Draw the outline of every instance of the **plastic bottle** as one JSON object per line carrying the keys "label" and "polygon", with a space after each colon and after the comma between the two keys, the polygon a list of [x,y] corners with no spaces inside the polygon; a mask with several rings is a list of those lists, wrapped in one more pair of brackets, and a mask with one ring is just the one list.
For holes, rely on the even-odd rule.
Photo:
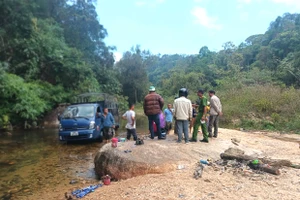
{"label": "plastic bottle", "polygon": [[102,182],[103,180],[104,185],[109,185],[111,181],[111,177],[109,175],[105,175],[107,176],[102,177]]}
{"label": "plastic bottle", "polygon": [[210,163],[206,160],[201,159],[200,162],[200,163],[208,165]]}
{"label": "plastic bottle", "polygon": [[185,168],[185,166],[183,165],[178,165],[177,168],[179,170],[181,170]]}
{"label": "plastic bottle", "polygon": [[256,159],[252,161],[252,164],[255,165],[259,164],[259,161]]}

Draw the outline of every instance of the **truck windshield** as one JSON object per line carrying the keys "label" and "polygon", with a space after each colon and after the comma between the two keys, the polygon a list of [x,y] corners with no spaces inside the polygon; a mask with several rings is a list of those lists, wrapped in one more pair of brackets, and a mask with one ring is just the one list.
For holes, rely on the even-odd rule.
{"label": "truck windshield", "polygon": [[62,115],[63,118],[90,118],[94,116],[95,115],[95,111],[94,106],[90,105],[72,105],[67,108]]}

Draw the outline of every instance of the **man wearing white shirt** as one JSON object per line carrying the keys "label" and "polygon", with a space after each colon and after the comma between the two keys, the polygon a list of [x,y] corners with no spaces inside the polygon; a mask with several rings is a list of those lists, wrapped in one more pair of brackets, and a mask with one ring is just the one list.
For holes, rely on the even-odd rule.
{"label": "man wearing white shirt", "polygon": [[[222,105],[219,98],[215,95],[215,91],[214,90],[210,90],[209,92],[210,100],[210,109],[209,124],[208,129],[209,137],[213,137],[217,138],[218,134],[218,130],[219,116],[222,116]],[[214,135],[212,135],[212,129],[214,126]]]}
{"label": "man wearing white shirt", "polygon": [[122,117],[123,119],[127,120],[127,123],[125,127],[127,130],[127,140],[130,140],[131,136],[132,135],[134,139],[135,142],[137,140],[136,129],[135,113],[134,110],[134,104],[133,104],[129,106],[129,110],[124,113]]}
{"label": "man wearing white shirt", "polygon": [[176,121],[176,127],[178,134],[178,138],[177,142],[180,143],[181,143],[182,137],[182,131],[184,134],[185,138],[185,142],[186,144],[189,143],[189,137],[188,133],[189,121],[191,121],[192,117],[192,105],[190,100],[188,99],[187,98],[188,94],[188,90],[185,88],[181,88],[179,91],[179,98],[177,98],[174,102],[174,114]]}

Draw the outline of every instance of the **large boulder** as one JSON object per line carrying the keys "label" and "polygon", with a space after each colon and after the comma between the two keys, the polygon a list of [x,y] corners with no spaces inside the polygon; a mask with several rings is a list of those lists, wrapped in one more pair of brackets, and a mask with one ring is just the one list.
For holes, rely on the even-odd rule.
{"label": "large boulder", "polygon": [[58,119],[58,115],[63,113],[66,108],[67,107],[71,104],[68,103],[62,103],[60,104],[53,110],[46,114],[46,115],[43,119],[43,124],[42,126],[46,128],[51,128],[58,127],[59,122]]}
{"label": "large boulder", "polygon": [[[104,145],[96,155],[94,160],[96,173],[100,177],[104,175],[109,174],[114,180],[125,179],[146,174],[155,174],[168,172],[176,169],[178,164],[190,160],[185,154],[180,151],[177,151],[178,145],[177,146],[173,144],[175,142],[169,143],[166,141],[153,141],[147,140],[144,145],[137,145],[132,141],[127,142],[123,143],[118,143],[118,147],[114,148],[109,144]],[[168,148],[171,146],[173,148]]]}
{"label": "large boulder", "polygon": [[191,143],[187,145],[183,143],[178,145],[176,142],[177,136],[172,135],[168,135],[167,140],[145,140],[145,145],[137,145],[132,141],[122,143],[118,143],[118,147],[114,148],[109,144],[104,145],[97,153],[94,160],[95,166],[95,170],[98,176],[101,177],[108,174],[115,180],[124,179],[147,174],[155,174],[168,172],[177,169],[179,164],[187,167],[197,162],[201,159],[205,159],[209,158],[215,160],[220,159],[220,154],[230,147],[239,149],[246,155],[258,157],[262,152],[254,149],[248,148],[241,142],[238,147],[232,143],[229,137],[225,139],[220,138],[212,140],[208,143]]}

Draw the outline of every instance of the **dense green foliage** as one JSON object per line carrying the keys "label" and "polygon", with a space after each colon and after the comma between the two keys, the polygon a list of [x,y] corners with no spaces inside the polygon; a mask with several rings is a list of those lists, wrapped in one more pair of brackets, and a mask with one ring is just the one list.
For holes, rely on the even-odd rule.
{"label": "dense green foliage", "polygon": [[52,109],[58,103],[71,100],[69,99],[74,95],[86,92],[97,92],[98,91],[121,94],[120,82],[116,79],[107,76],[113,77],[116,73],[113,68],[114,60],[111,47],[106,46],[103,40],[107,34],[103,26],[99,23],[97,14],[94,5],[95,1],[87,0],[78,0],[74,1],[60,0],[2,0],[0,4],[0,102],[0,125],[9,121],[14,124],[27,120],[29,121],[36,120],[41,117],[44,113]]}
{"label": "dense green foliage", "polygon": [[231,42],[226,42],[219,52],[210,51],[207,46],[201,47],[198,55],[154,55],[137,46],[124,53],[122,59],[114,65],[113,52],[115,48],[107,46],[104,42],[107,32],[105,28],[99,22],[95,7],[97,0],[1,0],[0,6],[0,127],[6,126],[10,121],[13,125],[28,121],[34,121],[40,119],[46,113],[54,108],[59,102],[70,102],[73,96],[81,93],[92,92],[104,92],[116,95],[119,99],[121,108],[126,109],[127,101],[140,104],[150,85],[154,85],[159,93],[165,98],[166,103],[172,103],[180,87],[187,87],[190,92],[189,99],[196,100],[196,89],[215,89],[223,101],[224,109],[223,125],[249,128],[291,130],[299,130],[300,114],[299,92],[300,82],[300,15],[287,13],[272,22],[265,34],[253,35],[237,46]]}
{"label": "dense green foliage", "polygon": [[[187,87],[190,92],[189,98],[193,101],[197,100],[196,93],[197,89],[201,88],[207,91],[214,88],[223,101],[225,114],[222,120],[223,126],[231,126],[262,129],[275,129],[298,130],[300,122],[300,108],[298,104],[300,95],[299,89],[300,85],[300,15],[287,13],[273,21],[265,34],[255,35],[249,37],[241,44],[237,46],[231,42],[227,42],[223,45],[223,49],[218,52],[212,52],[205,46],[200,48],[198,55],[148,55],[142,64],[146,66],[149,82],[159,88],[159,93],[165,98],[168,103],[172,103],[175,96],[177,96],[178,89],[182,87]],[[128,58],[123,57],[122,63]],[[145,68],[140,63],[141,69]]]}
{"label": "dense green foliage", "polygon": [[275,21],[271,23],[269,28],[265,34],[249,36],[241,45],[237,46],[231,42],[227,42],[223,45],[223,49],[218,52],[211,52],[207,46],[200,48],[198,55],[170,55],[156,56],[155,63],[147,67],[149,78],[152,83],[166,89],[163,94],[170,95],[175,95],[180,87],[187,87],[194,91],[200,87],[206,89],[216,87],[226,86],[230,82],[237,84],[247,85],[260,84],[282,84],[286,86],[295,86],[297,89],[300,85],[299,67],[300,43],[300,14],[287,14],[282,17],[278,17]]}
{"label": "dense green foliage", "polygon": [[129,99],[128,99],[130,103],[135,103],[140,102],[142,101],[146,91],[148,91],[144,89],[146,89],[148,85],[148,80],[146,70],[146,66],[147,66],[146,62],[149,55],[149,52],[143,51],[142,53],[138,45],[135,49],[133,48],[125,53],[124,54],[122,59],[116,64],[116,68],[120,74],[120,80],[122,84],[123,87],[122,87],[124,95],[128,96]]}

